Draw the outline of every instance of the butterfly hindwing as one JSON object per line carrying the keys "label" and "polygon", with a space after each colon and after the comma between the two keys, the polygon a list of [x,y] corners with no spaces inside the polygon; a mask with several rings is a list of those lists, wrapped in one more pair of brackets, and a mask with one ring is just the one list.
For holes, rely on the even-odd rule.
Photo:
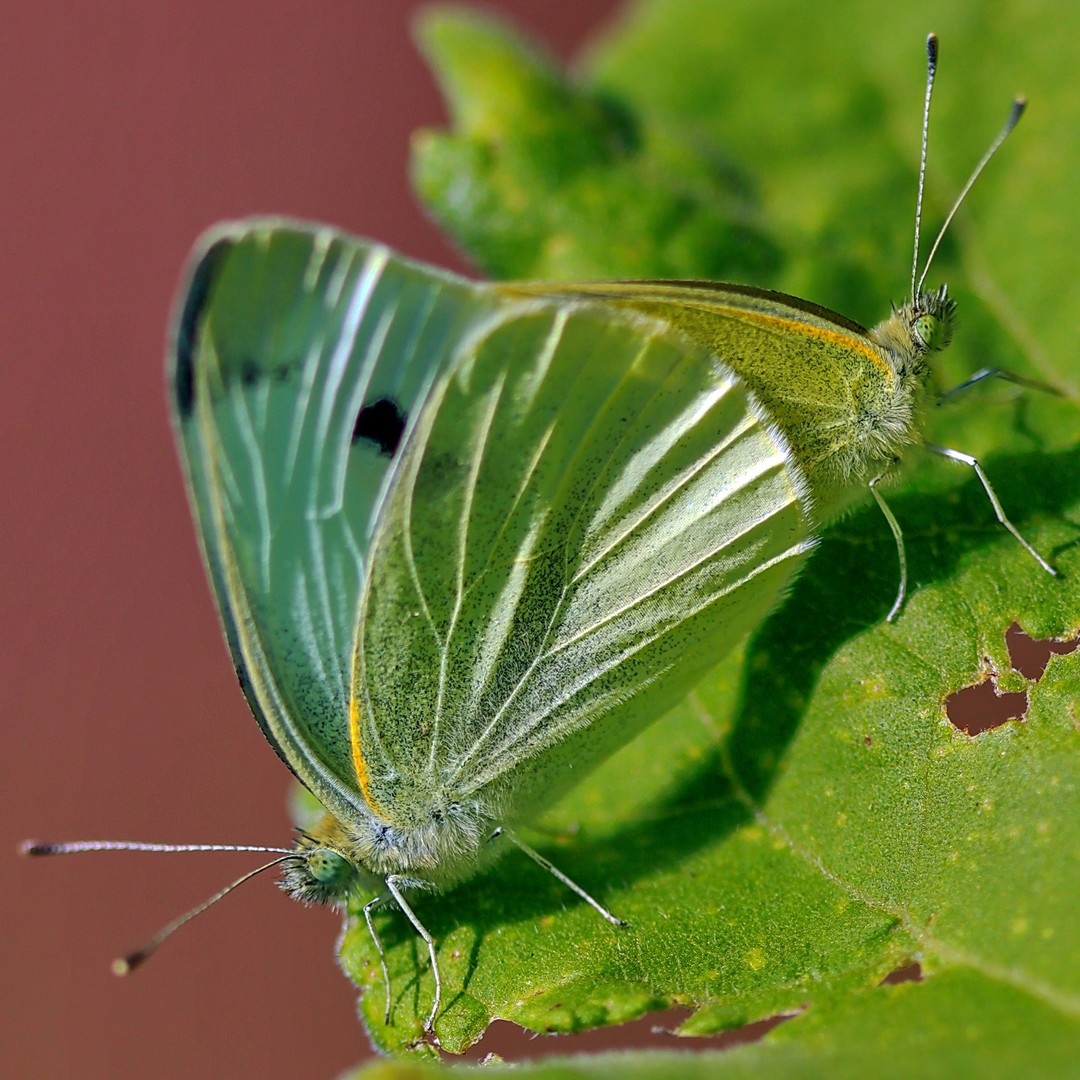
{"label": "butterfly hindwing", "polygon": [[462,333],[492,305],[483,293],[457,278],[417,268],[376,245],[365,244],[329,229],[258,219],[217,230],[205,240],[196,256],[174,331],[170,370],[174,416],[201,542],[234,661],[253,710],[278,753],[321,798],[346,812],[357,801],[346,721],[358,606],[379,507],[423,405]]}

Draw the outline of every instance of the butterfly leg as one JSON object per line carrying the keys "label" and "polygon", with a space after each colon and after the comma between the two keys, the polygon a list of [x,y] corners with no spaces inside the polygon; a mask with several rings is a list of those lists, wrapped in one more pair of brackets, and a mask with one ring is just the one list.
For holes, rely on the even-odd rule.
{"label": "butterfly leg", "polygon": [[994,367],[987,367],[976,372],[962,383],[946,392],[938,398],[937,405],[947,404],[974,386],[990,378],[997,378],[1025,388],[1047,393],[1057,396],[1061,396],[1061,392],[1051,385],[1016,374],[1005,369]]}
{"label": "butterfly leg", "polygon": [[609,922],[617,926],[627,926],[626,922],[615,916],[537,851],[522,841],[509,831],[501,827],[493,832],[490,840],[503,835],[525,854],[584,900]]}
{"label": "butterfly leg", "polygon": [[1053,576],[1059,576],[1057,571],[1028,543],[1006,516],[989,480],[977,459],[970,455],[935,444],[925,443],[926,448],[940,455],[968,466],[974,470],[988,497],[997,519],[1046,572]]}
{"label": "butterfly leg", "polygon": [[420,921],[406,900],[401,889],[402,884],[412,884],[411,879],[401,877],[397,875],[390,875],[384,880],[387,888],[416,931],[427,944],[435,986],[434,999],[429,1013],[424,1023],[424,1030],[438,1046],[438,1040],[434,1030],[434,1021],[440,1007],[442,991],[440,974],[434,940],[430,933]]}
{"label": "butterfly leg", "polygon": [[901,528],[897,520],[877,488],[878,484],[887,473],[883,472],[874,477],[869,483],[870,491],[889,526],[896,542],[899,565],[900,579],[898,592],[893,604],[886,618],[886,622],[892,622],[902,607],[905,598],[907,583],[907,573],[906,552]]}
{"label": "butterfly leg", "polygon": [[376,948],[380,964],[386,992],[386,1003],[384,1019],[384,1023],[389,1024],[391,1009],[391,995],[390,980],[384,950],[373,923],[371,913],[378,906],[389,900],[392,896],[388,893],[379,896],[364,905],[363,912],[369,933]]}

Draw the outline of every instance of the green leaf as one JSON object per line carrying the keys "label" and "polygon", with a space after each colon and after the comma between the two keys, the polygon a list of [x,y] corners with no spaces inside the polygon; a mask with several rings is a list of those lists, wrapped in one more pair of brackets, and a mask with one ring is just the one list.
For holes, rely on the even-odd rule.
{"label": "green leaf", "polygon": [[[574,1031],[679,1004],[695,1010],[682,1032],[708,1034],[781,1012],[802,1011],[755,1046],[700,1058],[622,1057],[523,1069],[556,1076],[659,1075],[863,1075],[868,1061],[882,1076],[1015,1074],[1037,1062],[1054,1075],[1075,1075],[1080,1025],[1080,653],[1055,657],[1038,681],[1013,671],[1004,633],[1015,621],[1035,637],[1074,638],[1080,630],[1080,425],[1076,347],[1080,218],[1074,206],[1080,103],[1069,82],[1080,61],[1080,19],[1057,6],[895,4],[869,21],[862,5],[723,5],[708,0],[640,2],[573,80],[490,20],[442,11],[426,21],[422,37],[450,99],[455,131],[417,140],[416,183],[438,218],[494,273],[536,276],[728,276],[786,288],[869,322],[908,287],[924,32],[937,30],[943,52],[932,132],[927,221],[937,220],[1023,86],[1033,103],[1030,114],[981,182],[930,276],[949,279],[963,322],[946,359],[946,383],[987,364],[1015,369],[1060,386],[1062,399],[987,386],[935,414],[930,436],[981,457],[1012,520],[1065,574],[1053,580],[997,525],[979,483],[962,467],[921,454],[890,502],[904,529],[910,564],[910,601],[895,625],[882,623],[896,586],[895,551],[880,513],[867,506],[831,528],[789,598],[748,644],[741,662],[726,662],[695,694],[580,785],[529,840],[631,926],[615,930],[544,872],[513,853],[452,893],[417,896],[416,912],[438,941],[445,1007],[436,1026],[445,1049],[462,1051],[498,1016],[537,1031]],[[399,912],[377,915],[391,970],[392,1024],[383,1025],[384,984],[362,919],[345,937],[342,964],[365,992],[361,1009],[379,1047],[410,1049],[434,990],[423,946]],[[989,677],[1029,695],[1026,716],[969,738],[946,717],[949,695]],[[917,960],[924,982],[881,987],[883,977]],[[733,223],[752,221],[730,251],[708,246]],[[761,220],[787,253],[777,261]],[[681,191],[685,216],[666,217]]]}
{"label": "green leaf", "polygon": [[550,60],[498,22],[469,9],[434,8],[418,23],[418,36],[446,96],[454,125],[453,132],[420,131],[414,141],[413,180],[416,188],[440,222],[491,276],[519,278],[685,276],[692,266],[711,276],[766,276],[778,263],[777,249],[760,228],[746,178],[696,124],[655,126],[617,99],[562,74]]}
{"label": "green leaf", "polygon": [[[920,589],[896,627],[871,625],[889,600],[888,571],[858,568],[890,566],[890,542],[872,513],[860,514],[825,543],[788,603],[758,634],[750,647],[741,694],[732,694],[731,673],[712,681],[578,788],[551,818],[570,837],[560,844],[535,838],[558,864],[632,925],[615,931],[540,870],[510,855],[484,876],[444,896],[419,899],[417,911],[439,941],[443,977],[452,987],[438,1029],[446,1049],[463,1050],[495,1016],[541,1031],[573,1031],[677,1004],[702,1007],[684,1029],[702,1035],[801,1007],[820,1018],[855,996],[869,995],[887,973],[917,959],[933,980],[944,971],[970,971],[1025,997],[1080,1037],[1080,940],[1073,915],[1080,874],[1080,654],[1057,657],[1030,690],[1028,718],[969,739],[943,715],[947,695],[981,679],[988,668],[1008,670],[1003,633],[1014,619],[1038,634],[1075,634],[1080,588],[1037,576],[1025,555],[987,523],[965,530],[971,506],[928,497],[908,509],[920,525],[908,534],[915,566],[937,569],[949,581]],[[382,1046],[401,1049],[414,1037],[432,990],[420,944],[402,918],[388,915],[379,926],[390,949],[395,1026],[382,1027],[383,991],[366,929],[350,933],[344,958],[349,971],[373,986],[362,1008]],[[1057,462],[1050,478],[1077,477],[1076,454]],[[1049,528],[1038,537],[1045,543],[1065,531]]]}
{"label": "green leaf", "polygon": [[[1067,1078],[1080,1075],[1075,1055],[1075,1029],[1054,1007],[981,972],[960,969],[920,982],[888,987],[849,998],[828,1016],[808,1015],[783,1025],[759,1044],[693,1055],[678,1051],[619,1053],[556,1058],[514,1065],[513,1075],[528,1080],[696,1080],[738,1080],[743,1077],[800,1080],[863,1078],[871,1074],[880,1080],[908,1080],[913,1076],[932,1078],[1019,1076],[1030,1074]],[[447,1075],[447,1069],[433,1063],[381,1062],[347,1075],[353,1080],[423,1080]],[[478,1076],[492,1075],[493,1065],[453,1071]]]}

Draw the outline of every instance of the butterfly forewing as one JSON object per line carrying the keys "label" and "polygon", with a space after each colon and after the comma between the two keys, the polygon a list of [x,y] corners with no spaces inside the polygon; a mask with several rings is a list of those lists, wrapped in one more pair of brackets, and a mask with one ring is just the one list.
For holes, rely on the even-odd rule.
{"label": "butterfly forewing", "polygon": [[747,388],[709,353],[654,320],[593,305],[555,300],[509,304],[486,325],[460,341],[458,354],[430,398],[396,475],[372,547],[371,573],[363,600],[356,677],[359,749],[374,804],[393,821],[419,820],[434,804],[487,791],[493,803],[523,811],[534,796],[550,797],[661,712],[768,610],[809,546],[803,493],[784,440],[766,428]]}
{"label": "butterfly forewing", "polygon": [[253,709],[279,753],[325,801],[356,802],[347,720],[357,611],[374,525],[390,479],[427,397],[465,329],[485,314],[492,302],[461,280],[415,268],[376,245],[367,245],[330,230],[259,221],[236,225],[209,237],[191,272],[187,298],[176,325],[171,375],[175,418],[201,541],[230,647]]}

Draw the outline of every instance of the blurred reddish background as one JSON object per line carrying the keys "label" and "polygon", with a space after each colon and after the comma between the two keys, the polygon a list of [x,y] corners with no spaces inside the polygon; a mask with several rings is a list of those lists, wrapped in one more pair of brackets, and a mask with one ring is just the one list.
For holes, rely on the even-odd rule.
{"label": "blurred reddish background", "polygon": [[[352,0],[295,3],[112,0],[98,4],[20,3],[5,5],[0,61],[4,315],[0,327],[0,467],[3,477],[3,707],[7,746],[0,762],[4,833],[0,1037],[5,1077],[329,1077],[371,1053],[354,1014],[354,995],[333,961],[336,915],[301,909],[266,881],[251,884],[174,939],[146,969],[123,981],[111,976],[108,962],[253,863],[251,857],[100,855],[29,861],[14,855],[21,837],[282,843],[287,839],[286,772],[264,742],[238,691],[204,581],[165,410],[161,357],[165,325],[179,269],[196,234],[215,220],[266,211],[326,220],[447,266],[456,258],[415,205],[406,178],[409,133],[444,119],[437,93],[409,37],[416,2]],[[616,0],[502,0],[487,6],[514,16],[567,58],[618,9]]]}

